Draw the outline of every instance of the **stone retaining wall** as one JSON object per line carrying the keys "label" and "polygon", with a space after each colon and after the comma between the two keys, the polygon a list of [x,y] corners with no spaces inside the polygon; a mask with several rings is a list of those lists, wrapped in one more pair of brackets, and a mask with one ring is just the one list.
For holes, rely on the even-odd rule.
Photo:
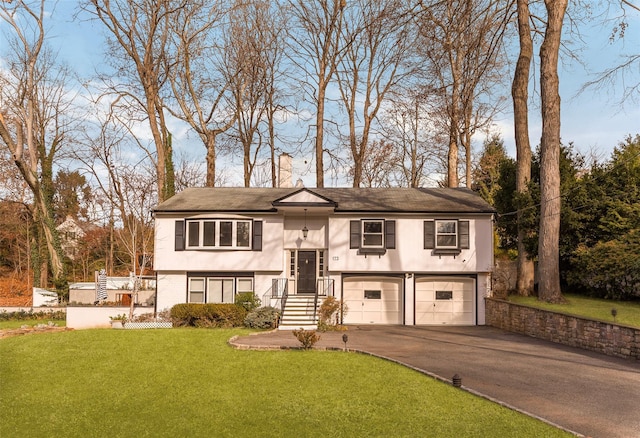
{"label": "stone retaining wall", "polygon": [[570,346],[598,352],[612,356],[640,360],[640,329],[597,320],[591,320],[556,312],[548,311],[492,298],[486,298],[486,324],[494,327]]}

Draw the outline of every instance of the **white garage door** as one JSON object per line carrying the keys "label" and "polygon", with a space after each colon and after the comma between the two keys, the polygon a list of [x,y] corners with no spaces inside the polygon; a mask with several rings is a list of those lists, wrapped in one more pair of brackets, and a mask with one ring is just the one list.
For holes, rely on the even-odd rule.
{"label": "white garage door", "polygon": [[416,280],[415,297],[415,325],[440,325],[444,324],[459,325],[474,325],[474,308],[475,280],[468,278],[420,278]]}
{"label": "white garage door", "polygon": [[343,300],[348,307],[344,322],[348,324],[402,324],[402,279],[383,277],[354,277],[345,279],[343,283]]}

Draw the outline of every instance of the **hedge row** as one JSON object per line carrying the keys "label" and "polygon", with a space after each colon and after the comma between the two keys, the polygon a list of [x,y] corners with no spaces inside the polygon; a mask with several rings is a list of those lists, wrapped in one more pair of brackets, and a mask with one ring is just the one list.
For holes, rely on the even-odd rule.
{"label": "hedge row", "polygon": [[186,303],[173,306],[171,310],[171,318],[174,326],[216,327],[222,327],[224,328],[244,326],[244,321],[247,314],[247,309],[242,306],[234,304],[207,304]]}
{"label": "hedge row", "polygon": [[16,311],[12,312],[3,311],[0,312],[0,321],[17,320],[59,320],[64,321],[66,318],[66,312],[61,310],[51,311],[39,311],[35,312],[32,310],[27,311],[23,310]]}

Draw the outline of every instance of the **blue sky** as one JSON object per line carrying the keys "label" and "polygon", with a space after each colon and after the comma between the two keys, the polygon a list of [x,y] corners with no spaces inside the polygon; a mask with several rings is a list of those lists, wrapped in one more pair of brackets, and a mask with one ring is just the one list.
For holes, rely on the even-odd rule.
{"label": "blue sky", "polygon": [[[591,89],[579,94],[580,88],[598,72],[619,63],[622,55],[640,52],[640,13],[629,10],[627,18],[629,26],[624,40],[611,43],[609,38],[612,24],[595,24],[581,28],[585,42],[579,53],[583,65],[564,56],[560,74],[562,106],[562,139],[564,143],[573,142],[579,151],[588,155],[593,154],[602,160],[608,158],[613,148],[627,136],[640,133],[640,98],[634,102],[628,101],[620,107],[622,81],[615,87],[608,87],[599,90]],[[78,3],[74,0],[60,0],[49,24],[53,29],[49,35],[51,46],[59,48],[59,56],[68,62],[80,75],[89,76],[103,60],[102,27],[98,22],[74,19],[75,9]],[[495,122],[495,130],[501,133],[510,155],[515,156],[510,101],[506,110]],[[541,125],[538,106],[532,105],[530,109],[530,136],[532,148],[539,143]],[[204,149],[193,135],[180,139],[178,134],[177,143],[187,145],[190,156],[204,154]],[[294,175],[294,180],[301,176],[308,186],[314,185],[313,169]],[[307,157],[294,157],[294,168],[302,170],[304,161],[313,159],[310,151]],[[624,79],[630,82],[640,82],[640,71],[637,66],[635,71]],[[477,149],[481,144],[482,136],[478,135],[476,139]],[[174,132],[187,132],[177,125]],[[0,54],[3,50],[3,40],[0,38]]]}

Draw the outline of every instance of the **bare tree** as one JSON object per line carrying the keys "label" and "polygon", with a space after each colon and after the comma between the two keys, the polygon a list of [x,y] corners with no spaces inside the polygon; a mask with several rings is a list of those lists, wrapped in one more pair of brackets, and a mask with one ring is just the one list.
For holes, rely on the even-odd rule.
{"label": "bare tree", "polygon": [[[597,74],[593,80],[589,81],[582,87],[581,92],[592,87],[599,88],[611,86],[618,84],[622,82],[623,87],[622,96],[619,102],[621,107],[631,102],[636,104],[640,98],[640,80],[638,80],[637,69],[640,68],[640,52],[622,55],[622,62]],[[613,42],[618,39],[624,39],[629,25],[628,8],[637,15],[640,11],[640,2],[636,1],[618,0],[620,1],[610,1],[609,3],[618,3],[620,7],[619,13],[611,20],[615,23],[612,32],[610,39]]]}
{"label": "bare tree", "polygon": [[134,299],[141,271],[137,268],[146,265],[153,250],[153,232],[151,210],[157,203],[157,192],[152,190],[155,171],[149,159],[143,155],[138,162],[131,162],[130,151],[140,147],[134,147],[129,143],[138,139],[130,133],[136,122],[120,119],[115,111],[104,113],[97,107],[95,113],[96,127],[86,131],[83,146],[76,154],[75,158],[84,165],[83,171],[92,176],[100,197],[107,200],[104,214],[107,218],[109,231],[107,257],[105,264],[108,272],[112,273],[116,265],[128,267],[128,271],[134,274],[134,287],[132,293]]}
{"label": "bare tree", "polygon": [[263,146],[269,146],[268,156],[272,163],[272,182],[275,175],[275,137],[274,124],[275,120],[276,78],[282,51],[279,24],[277,12],[272,10],[271,2],[260,0],[239,3],[230,14],[230,24],[225,35],[224,73],[232,98],[230,105],[233,109],[236,121],[235,128],[230,134],[242,148],[244,182],[245,188],[251,185],[253,170],[264,154]]}
{"label": "bare tree", "polygon": [[542,123],[540,171],[540,187],[541,193],[539,247],[539,299],[550,302],[564,302],[560,287],[559,257],[560,215],[561,202],[560,193],[560,171],[559,167],[560,149],[560,106],[558,62],[562,33],[562,28],[568,0],[545,0],[547,20],[543,41],[540,50],[540,74]]}
{"label": "bare tree", "polygon": [[432,81],[426,89],[431,93],[436,92],[442,96],[443,109],[448,121],[448,149],[447,184],[450,188],[459,186],[458,161],[461,146],[465,149],[466,177],[466,185],[471,186],[471,138],[476,130],[486,126],[497,109],[488,101],[480,106],[480,96],[490,93],[498,94],[495,85],[501,75],[496,73],[502,65],[499,57],[507,24],[509,20],[509,2],[494,0],[475,1],[469,0],[448,0],[433,3],[424,7],[421,16],[421,33],[423,37],[420,47],[423,55],[428,60],[427,71]]}
{"label": "bare tree", "polygon": [[393,152],[386,160],[393,165],[394,173],[394,184],[407,187],[420,187],[435,184],[436,176],[446,170],[446,150],[440,128],[436,126],[437,121],[432,118],[432,103],[429,98],[418,91],[419,86],[411,87],[410,83],[394,92],[386,105],[381,120],[382,134],[386,142],[394,145]]}
{"label": "bare tree", "polygon": [[216,166],[218,137],[232,127],[235,121],[235,114],[227,104],[228,83],[223,74],[223,59],[222,28],[225,23],[225,16],[233,8],[226,2],[199,1],[187,1],[176,13],[171,24],[172,34],[172,42],[171,67],[168,73],[172,91],[171,98],[167,103],[172,114],[187,122],[201,139],[206,149],[206,186],[211,187],[215,186],[218,178]]}
{"label": "bare tree", "polygon": [[[512,93],[514,116],[514,129],[517,159],[516,186],[516,191],[522,198],[527,192],[531,174],[531,150],[529,136],[528,109],[528,102],[529,96],[528,92],[530,71],[533,57],[533,44],[531,32],[529,4],[528,0],[517,0],[517,22],[519,41],[519,54],[515,69],[512,87]],[[523,213],[518,210],[517,217],[518,231],[517,248],[518,252],[516,289],[519,295],[530,296],[534,291],[534,267],[525,245],[526,232],[522,225]]]}
{"label": "bare tree", "polygon": [[396,152],[393,144],[381,141],[376,141],[372,146],[369,152],[363,158],[361,176],[361,185],[365,187],[392,187],[394,182],[392,179],[394,172],[394,160],[389,158],[394,156]]}
{"label": "bare tree", "polygon": [[[168,45],[170,34],[170,25],[178,11],[184,7],[184,0],[162,0],[141,2],[134,0],[89,0],[84,8],[99,19],[105,26],[109,34],[107,57],[117,75],[112,72],[103,77],[109,88],[108,92],[117,95],[113,105],[124,112],[140,111],[143,118],[147,121],[153,140],[155,155],[150,155],[155,164],[159,197],[160,201],[167,199],[175,193],[171,138],[168,128],[161,94],[167,78]],[[116,83],[119,78],[124,83]]]}
{"label": "bare tree", "polygon": [[[69,93],[70,75],[67,69],[58,65],[52,52],[47,49],[45,42],[45,2],[41,1],[35,5],[19,0],[14,3],[4,1],[0,6],[0,19],[8,25],[10,51],[7,55],[7,60],[11,68],[0,73],[0,143],[7,147],[18,170],[33,195],[32,215],[39,228],[47,251],[44,265],[35,266],[35,284],[44,286],[47,282],[47,258],[50,266],[54,284],[59,291],[65,289],[66,282],[61,249],[54,219],[53,204],[54,187],[53,182],[54,167],[63,148],[73,141],[71,124],[72,110]],[[42,275],[36,275],[39,268]]]}
{"label": "bare tree", "polygon": [[343,30],[345,45],[345,51],[336,70],[336,77],[342,101],[347,114],[349,131],[348,142],[352,163],[353,188],[361,185],[364,162],[371,146],[370,139],[375,120],[389,91],[411,72],[408,61],[415,34],[407,19],[406,2],[395,0],[358,0],[344,13]]}
{"label": "bare tree", "polygon": [[315,127],[316,131],[315,143],[316,187],[324,187],[324,139],[325,109],[327,89],[333,78],[340,57],[344,50],[344,43],[341,37],[344,10],[347,4],[346,0],[289,0],[289,6],[287,11],[291,18],[289,29],[289,36],[291,43],[291,62],[299,69],[303,89],[311,88],[310,94],[316,111]]}

